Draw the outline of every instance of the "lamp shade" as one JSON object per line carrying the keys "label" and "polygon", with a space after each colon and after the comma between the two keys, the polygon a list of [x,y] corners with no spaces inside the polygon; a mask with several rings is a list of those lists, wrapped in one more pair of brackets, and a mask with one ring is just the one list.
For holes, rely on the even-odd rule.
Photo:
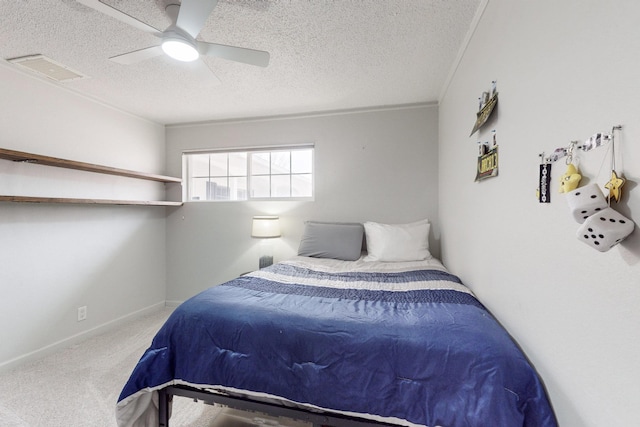
{"label": "lamp shade", "polygon": [[251,236],[257,238],[273,238],[280,237],[281,235],[279,220],[279,216],[254,216],[253,219],[252,231]]}

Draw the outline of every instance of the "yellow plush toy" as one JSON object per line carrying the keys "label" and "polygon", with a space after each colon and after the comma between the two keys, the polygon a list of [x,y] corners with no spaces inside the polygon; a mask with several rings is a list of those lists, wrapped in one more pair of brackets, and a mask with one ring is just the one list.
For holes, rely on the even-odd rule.
{"label": "yellow plush toy", "polygon": [[582,177],[579,172],[575,165],[572,163],[569,164],[566,172],[561,177],[560,189],[560,193],[566,193],[573,190],[577,188]]}

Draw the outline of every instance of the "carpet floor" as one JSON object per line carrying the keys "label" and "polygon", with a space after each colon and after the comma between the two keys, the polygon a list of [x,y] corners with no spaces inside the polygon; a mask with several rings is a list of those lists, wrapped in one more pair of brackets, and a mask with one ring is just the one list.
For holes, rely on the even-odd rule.
{"label": "carpet floor", "polygon": [[[115,427],[115,405],[120,392],[137,361],[151,342],[152,338],[171,312],[171,309],[163,309],[128,322],[114,329],[57,352],[4,373],[0,374],[0,427]],[[216,419],[220,414],[219,408],[182,398],[175,398],[171,420],[171,427],[208,427],[218,425]]]}

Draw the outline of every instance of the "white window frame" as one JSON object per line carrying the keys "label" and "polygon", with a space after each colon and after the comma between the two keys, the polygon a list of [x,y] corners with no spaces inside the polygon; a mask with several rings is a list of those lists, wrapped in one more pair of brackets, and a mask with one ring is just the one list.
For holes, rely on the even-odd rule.
{"label": "white window frame", "polygon": [[[305,144],[273,146],[211,149],[195,150],[186,150],[182,152],[183,176],[183,202],[192,202],[196,203],[205,202],[236,202],[259,201],[313,201],[315,197],[315,146],[313,143]],[[192,199],[191,192],[192,183],[189,159],[189,155],[206,154],[230,154],[232,153],[247,153],[247,171],[247,190],[246,199],[231,200],[211,199]],[[252,184],[251,180],[252,176],[267,176],[271,177],[276,176],[288,175],[290,180],[297,174],[289,170],[288,174],[283,174],[273,173],[269,164],[269,174],[253,175],[251,166],[251,154],[262,153],[292,152],[298,150],[308,150],[311,149],[311,196],[267,197],[258,197],[252,196]],[[227,178],[232,177],[227,169]]]}

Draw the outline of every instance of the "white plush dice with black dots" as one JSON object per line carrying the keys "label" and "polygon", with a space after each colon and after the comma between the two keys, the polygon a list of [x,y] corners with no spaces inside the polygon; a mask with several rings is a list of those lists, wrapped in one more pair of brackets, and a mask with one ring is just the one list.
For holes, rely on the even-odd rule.
{"label": "white plush dice with black dots", "polygon": [[585,222],[581,225],[577,232],[578,239],[591,246],[601,252],[605,252],[622,241],[633,232],[635,225],[633,221],[628,219],[618,212],[611,208],[607,208],[587,218]]}
{"label": "white plush dice with black dots", "polygon": [[596,213],[608,208],[608,204],[600,188],[597,184],[591,184],[566,193],[567,201],[572,214],[575,220],[579,223],[583,223],[587,218]]}

